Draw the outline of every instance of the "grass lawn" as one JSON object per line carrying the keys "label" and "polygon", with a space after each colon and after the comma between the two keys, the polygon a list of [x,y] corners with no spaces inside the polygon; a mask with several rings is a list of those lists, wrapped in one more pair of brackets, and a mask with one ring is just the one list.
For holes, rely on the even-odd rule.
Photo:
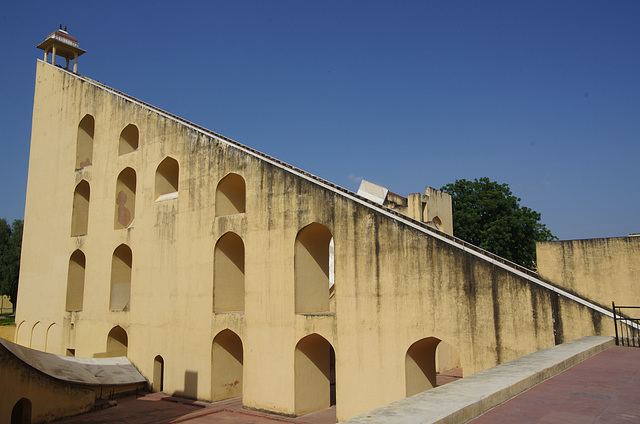
{"label": "grass lawn", "polygon": [[15,325],[15,319],[13,316],[9,317],[6,317],[11,314],[4,314],[0,315],[0,326],[11,326]]}

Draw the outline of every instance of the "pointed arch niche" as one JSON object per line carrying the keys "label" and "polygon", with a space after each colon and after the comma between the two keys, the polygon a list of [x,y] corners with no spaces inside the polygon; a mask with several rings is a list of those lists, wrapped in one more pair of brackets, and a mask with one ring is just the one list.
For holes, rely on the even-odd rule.
{"label": "pointed arch niche", "polygon": [[118,155],[124,155],[135,151],[138,149],[139,141],[139,132],[138,127],[132,124],[128,124],[122,131],[120,135],[119,144],[119,150]]}
{"label": "pointed arch niche", "polygon": [[87,114],[80,122],[78,128],[77,137],[76,160],[76,169],[81,169],[92,164],[92,158],[94,135],[95,121],[93,116]]}
{"label": "pointed arch niche", "polygon": [[166,157],[157,167],[155,179],[155,197],[156,201],[165,200],[177,197],[179,186],[179,166],[178,161],[170,157]]}
{"label": "pointed arch niche", "polygon": [[217,334],[213,341],[212,348],[212,376],[211,380],[212,384],[211,393],[212,401],[218,401],[242,396],[243,378],[243,345],[239,336],[228,328]]}
{"label": "pointed arch niche", "polygon": [[153,375],[152,388],[153,392],[162,392],[164,383],[164,360],[162,356],[158,355],[154,358],[153,369]]}
{"label": "pointed arch niche", "polygon": [[405,372],[406,396],[408,397],[435,387],[438,385],[436,379],[437,374],[457,368],[461,366],[459,354],[452,346],[434,337],[428,337],[417,341],[410,346],[405,355]]}
{"label": "pointed arch niche", "polygon": [[122,244],[114,250],[112,258],[110,301],[110,310],[117,311],[129,310],[131,282],[132,264],[132,251],[127,245]]}
{"label": "pointed arch niche", "polygon": [[112,357],[127,356],[128,350],[128,337],[127,333],[123,328],[119,326],[114,326],[110,331],[107,336],[106,357]]}
{"label": "pointed arch niche", "polygon": [[116,186],[115,214],[114,217],[114,229],[121,229],[130,226],[134,219],[135,215],[136,180],[136,172],[131,168],[127,166],[119,175],[117,179]]}
{"label": "pointed arch niche", "polygon": [[242,239],[236,234],[232,232],[228,232],[221,237],[216,244],[214,255],[214,301],[213,308],[214,312],[244,312],[245,285],[245,251]]}
{"label": "pointed arch niche", "polygon": [[297,343],[295,350],[295,415],[299,416],[325,409],[336,404],[335,352],[330,342],[318,334],[314,333],[303,338]]}
{"label": "pointed arch niche", "polygon": [[246,185],[243,177],[234,173],[230,173],[221,180],[218,185],[216,190],[215,207],[215,216],[224,216],[246,212]]}
{"label": "pointed arch niche", "polygon": [[85,282],[85,267],[86,259],[84,253],[80,250],[76,250],[72,254],[69,260],[68,275],[66,299],[66,311],[79,311],[83,309],[84,282]]}
{"label": "pointed arch niche", "polygon": [[300,230],[295,240],[295,313],[318,313],[329,312],[330,308],[329,298],[334,286],[329,284],[334,280],[330,276],[330,245],[332,238],[331,231],[326,227],[318,223],[312,223]]}
{"label": "pointed arch niche", "polygon": [[32,404],[30,400],[26,398],[22,398],[17,401],[12,410],[11,415],[11,424],[17,423],[18,424],[30,424],[32,419]]}
{"label": "pointed arch niche", "polygon": [[71,236],[86,235],[88,231],[88,220],[90,197],[90,188],[89,184],[85,179],[79,182],[74,191],[72,211]]}

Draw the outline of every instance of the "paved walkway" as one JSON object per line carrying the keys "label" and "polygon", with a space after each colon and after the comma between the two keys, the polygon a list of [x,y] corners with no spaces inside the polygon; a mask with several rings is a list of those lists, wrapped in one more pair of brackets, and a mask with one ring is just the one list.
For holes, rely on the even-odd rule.
{"label": "paved walkway", "polygon": [[470,422],[471,424],[516,423],[580,423],[640,423],[640,348],[612,347],[585,360],[557,375],[537,385]]}
{"label": "paved walkway", "polygon": [[[640,423],[640,348],[611,347],[548,379],[471,421],[472,424],[499,423],[575,423]],[[198,402],[175,398],[159,394],[149,394],[144,396],[118,399],[118,406],[60,421],[59,424],[91,424],[124,423],[130,424],[165,423],[205,424],[216,423],[259,424],[289,423],[306,424],[328,424],[336,422],[335,407],[302,417],[290,418],[242,409],[241,398],[215,403]],[[439,385],[459,378],[459,370],[455,370],[448,376],[439,376]]]}
{"label": "paved walkway", "polygon": [[[296,418],[291,418],[243,409],[241,398],[213,403],[201,402],[172,397],[157,393],[137,397],[133,396],[117,399],[117,406],[110,407],[78,416],[59,421],[58,424],[99,424],[124,423],[131,424],[164,423],[209,424],[218,423],[259,424],[287,423],[304,424],[331,424],[336,423],[336,415],[335,406],[328,409]],[[462,378],[462,370],[458,368],[437,376],[437,386]]]}
{"label": "paved walkway", "polygon": [[248,424],[269,424],[284,423],[307,424],[330,424],[336,422],[335,407],[296,418],[290,418],[243,409],[241,398],[213,403],[201,402],[171,397],[157,393],[137,397],[133,396],[117,399],[117,405],[100,410],[59,421],[56,424],[110,424],[114,423],[131,424],[172,423],[200,424],[225,423]]}

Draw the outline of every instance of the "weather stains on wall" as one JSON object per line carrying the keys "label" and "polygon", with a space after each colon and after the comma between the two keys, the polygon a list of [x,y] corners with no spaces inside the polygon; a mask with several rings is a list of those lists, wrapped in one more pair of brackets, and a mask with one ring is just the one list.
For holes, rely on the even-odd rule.
{"label": "weather stains on wall", "polygon": [[[154,358],[162,355],[164,391],[209,400],[222,396],[242,396],[246,407],[292,415],[327,404],[332,365],[337,376],[335,397],[338,419],[344,419],[406,396],[407,352],[413,369],[429,366],[427,378],[435,373],[434,347],[444,339],[467,375],[566,340],[606,330],[586,307],[537,284],[519,269],[505,267],[494,257],[430,227],[291,166],[110,89],[39,62],[26,216],[50,218],[26,220],[23,256],[24,273],[20,288],[26,293],[17,321],[26,323],[18,336],[28,341],[35,322],[64,322],[63,329],[47,343],[36,330],[34,340],[64,353],[68,349],[86,355],[105,352],[106,334],[118,325],[129,335],[127,354],[149,379],[155,374]],[[83,312],[64,312],[66,286],[72,287],[72,309],[78,309],[79,277],[69,284],[70,257],[81,246],[85,260]],[[91,167],[75,170],[78,128],[89,134],[82,122],[90,111],[93,121]],[[51,298],[45,303],[35,295],[46,277]],[[305,374],[318,385],[310,392],[302,389]],[[420,340],[429,340],[428,349],[410,349]],[[50,144],[50,132],[60,134],[60,146]],[[323,402],[297,401],[297,396],[315,396]],[[74,263],[71,272],[79,276],[82,267]],[[421,360],[420,353],[429,352],[429,361]],[[423,378],[411,387],[423,387]]]}

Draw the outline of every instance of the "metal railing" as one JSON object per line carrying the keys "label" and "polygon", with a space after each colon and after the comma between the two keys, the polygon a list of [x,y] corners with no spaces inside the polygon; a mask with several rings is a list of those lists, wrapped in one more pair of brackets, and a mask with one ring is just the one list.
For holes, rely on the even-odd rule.
{"label": "metal railing", "polygon": [[622,313],[622,309],[640,309],[640,306],[616,306],[614,301],[612,302],[612,307],[615,329],[616,345],[640,347],[640,318],[632,318],[627,315]]}

